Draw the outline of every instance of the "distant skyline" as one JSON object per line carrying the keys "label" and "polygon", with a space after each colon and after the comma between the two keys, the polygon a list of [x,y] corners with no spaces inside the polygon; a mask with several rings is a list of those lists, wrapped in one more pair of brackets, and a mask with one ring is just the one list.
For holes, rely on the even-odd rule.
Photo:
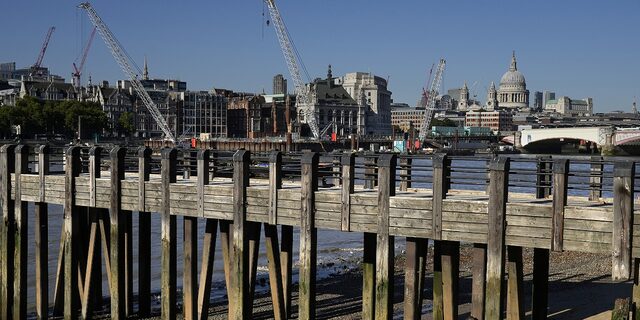
{"label": "distant skyline", "polygon": [[[390,80],[389,87],[394,101],[414,105],[426,83],[430,66],[443,56],[447,61],[442,90],[478,83],[469,93],[485,103],[487,89],[492,81],[499,85],[500,77],[508,69],[512,51],[516,51],[519,69],[526,78],[532,104],[535,91],[554,90],[557,97],[594,98],[594,113],[617,110],[630,111],[634,96],[640,97],[639,24],[640,0],[607,1],[551,0],[529,1],[407,1],[385,2],[359,0],[341,1],[337,0],[311,1],[275,0],[311,78],[326,77],[327,65],[331,64],[335,76],[357,71],[369,72]],[[214,87],[242,91],[271,93],[273,76],[280,73],[290,80],[273,28],[265,22],[270,19],[262,0],[238,1],[92,1],[93,6],[141,69],[146,54],[151,78],[173,78],[187,81],[190,90],[208,90]],[[69,81],[73,62],[79,54],[92,26],[85,13],[76,7],[79,1],[46,1],[24,0],[5,3],[0,24],[4,34],[0,62],[16,62],[18,69],[35,63],[47,28],[57,26],[42,64]],[[82,79],[84,85],[92,75],[94,83],[106,79],[112,84],[125,77],[101,39],[96,38],[89,54]],[[289,92],[293,92],[293,82],[289,81]]]}

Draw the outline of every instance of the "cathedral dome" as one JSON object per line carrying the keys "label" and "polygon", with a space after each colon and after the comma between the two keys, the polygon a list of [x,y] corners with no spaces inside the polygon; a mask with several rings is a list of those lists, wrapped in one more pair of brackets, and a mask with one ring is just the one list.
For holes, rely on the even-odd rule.
{"label": "cathedral dome", "polygon": [[522,88],[522,89],[526,88],[526,83],[525,78],[523,74],[517,70],[517,64],[515,54],[512,57],[511,65],[509,69],[502,77],[500,83],[500,87],[507,87],[515,89],[516,88]]}
{"label": "cathedral dome", "polygon": [[507,72],[502,77],[500,81],[500,85],[496,95],[497,101],[497,106],[500,108],[520,109],[524,108],[528,108],[529,102],[529,92],[526,88],[526,83],[524,75],[518,71],[515,51],[512,56],[511,64]]}

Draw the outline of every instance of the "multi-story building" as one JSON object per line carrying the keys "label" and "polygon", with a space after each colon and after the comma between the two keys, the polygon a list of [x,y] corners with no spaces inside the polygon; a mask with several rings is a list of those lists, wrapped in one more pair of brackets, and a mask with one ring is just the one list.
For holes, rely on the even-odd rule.
{"label": "multi-story building", "polygon": [[391,111],[391,118],[392,126],[402,131],[407,131],[412,124],[415,128],[419,129],[424,118],[425,112],[424,108],[398,107],[394,107]]}
{"label": "multi-story building", "polygon": [[534,107],[535,111],[542,111],[544,107],[543,102],[543,92],[537,91],[535,91],[534,94]]}
{"label": "multi-story building", "polygon": [[[327,128],[325,135],[329,135],[334,132],[340,136],[344,136],[357,133],[361,135],[368,134],[376,134],[381,132],[370,127],[370,120],[374,119],[378,120],[380,119],[375,117],[370,104],[371,96],[366,96],[366,88],[377,97],[376,93],[377,91],[372,84],[364,84],[362,78],[358,78],[356,74],[347,74],[348,82],[351,87],[342,86],[343,78],[333,78],[330,66],[326,79],[316,79],[311,85],[311,89],[317,114],[319,129],[322,131]],[[380,107],[389,109],[389,134],[391,133],[390,126],[390,106],[385,107]],[[349,91],[350,90],[355,94],[355,99]]]}
{"label": "multi-story building", "polygon": [[546,105],[548,101],[557,99],[556,98],[556,96],[555,92],[549,91],[544,91],[543,94],[543,109],[546,109]]}
{"label": "multi-story building", "polygon": [[466,113],[465,120],[465,126],[470,127],[486,127],[491,128],[492,131],[497,132],[501,132],[512,131],[513,125],[511,113],[503,110],[495,110],[489,111],[481,109],[474,110],[471,110]]}
{"label": "multi-story building", "polygon": [[[342,77],[336,78],[334,84],[342,86],[349,96],[356,102],[360,100],[361,94],[364,94],[365,101],[368,106],[368,111],[366,114],[366,134],[378,134],[387,135],[391,134],[391,93],[387,88],[387,81],[381,77],[375,76],[370,73],[360,72],[348,73]],[[331,73],[330,66],[329,67],[329,75]]]}
{"label": "multi-story building", "polygon": [[228,136],[235,138],[257,138],[262,136],[262,123],[261,119],[263,107],[266,105],[264,97],[255,95],[247,96],[242,95],[229,98],[227,116],[228,114],[228,119],[227,123],[228,127]]}
{"label": "multi-story building", "polygon": [[556,112],[566,116],[572,116],[570,117],[581,116],[590,116],[593,112],[593,100],[591,97],[584,99],[572,99],[566,96],[562,96],[555,100],[549,100],[546,102],[545,111],[552,112]]}
{"label": "multi-story building", "polygon": [[524,109],[529,107],[529,92],[526,87],[526,83],[524,75],[519,71],[518,71],[516,58],[514,51],[509,69],[502,77],[497,92],[498,107],[502,109]]}
{"label": "multi-story building", "polygon": [[124,133],[119,126],[119,120],[123,113],[128,112],[133,114],[135,99],[133,95],[127,90],[116,88],[110,88],[106,82],[99,86],[93,86],[88,89],[91,94],[89,96],[87,100],[99,103],[106,114],[111,124],[111,130],[110,135],[117,136]]}
{"label": "multi-story building", "polygon": [[273,79],[273,94],[287,94],[287,81],[282,74],[277,74]]}
{"label": "multi-story building", "polygon": [[215,92],[199,91],[180,91],[170,93],[170,99],[175,101],[177,110],[181,110],[178,132],[182,132],[181,136],[188,137],[198,137],[203,134],[210,138],[223,138],[227,137],[227,100],[224,96],[215,94]]}

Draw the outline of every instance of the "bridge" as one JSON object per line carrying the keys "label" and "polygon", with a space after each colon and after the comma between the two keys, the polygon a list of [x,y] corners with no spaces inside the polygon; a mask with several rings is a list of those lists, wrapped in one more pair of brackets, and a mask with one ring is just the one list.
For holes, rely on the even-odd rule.
{"label": "bridge", "polygon": [[572,140],[579,140],[594,143],[598,146],[612,145],[617,146],[628,144],[636,142],[640,142],[640,129],[603,127],[588,127],[556,128],[526,129],[514,133],[514,135],[503,138],[502,141],[513,144],[518,147],[527,147],[528,145],[545,141]]}
{"label": "bridge", "polygon": [[[214,247],[221,247],[226,287],[228,319],[252,319],[259,245],[263,239],[268,259],[269,282],[274,319],[285,320],[296,312],[299,319],[314,319],[317,313],[316,274],[320,229],[362,233],[363,258],[362,319],[391,319],[394,312],[394,238],[406,238],[404,319],[420,319],[426,282],[426,259],[433,259],[433,319],[456,319],[458,315],[461,243],[473,244],[472,317],[479,319],[501,319],[506,307],[512,319],[523,319],[526,311],[531,310],[533,319],[546,319],[548,307],[550,251],[591,252],[609,254],[613,281],[635,279],[636,286],[627,294],[639,303],[638,273],[631,272],[640,262],[640,213],[635,186],[637,158],[537,156],[457,157],[441,155],[298,153],[201,150],[195,152],[165,148],[159,156],[144,147],[138,150],[71,147],[65,151],[44,146],[5,145],[0,148],[0,203],[3,219],[0,231],[0,319],[27,318],[27,291],[35,291],[35,312],[41,320],[48,315],[89,318],[108,304],[113,318],[160,316],[164,319],[175,319],[179,310],[186,320],[207,318],[212,286]],[[523,247],[534,248],[532,305],[524,306]],[[299,279],[296,309],[292,303],[293,227],[299,230]],[[151,261],[160,261],[160,310],[152,308]],[[54,225],[62,228],[58,252],[49,252],[48,235]],[[183,230],[182,254],[177,256],[177,219],[181,218]],[[161,221],[160,239],[151,239],[151,221]],[[103,296],[101,267],[107,270],[109,300]],[[49,263],[57,264],[55,287],[49,288]],[[35,288],[28,287],[29,269],[35,263]],[[62,206],[64,215],[50,215],[48,204]],[[138,306],[134,311],[133,282],[137,282]],[[33,236],[28,231],[29,217],[35,219]],[[429,240],[433,240],[434,256],[427,257]],[[161,248],[160,256],[150,256],[152,246]],[[205,225],[204,236],[198,235],[198,222]],[[182,276],[178,277],[177,263],[184,264]],[[131,252],[134,245],[138,247],[138,257]],[[35,261],[26,252],[35,250]],[[54,292],[50,306],[47,293]]]}

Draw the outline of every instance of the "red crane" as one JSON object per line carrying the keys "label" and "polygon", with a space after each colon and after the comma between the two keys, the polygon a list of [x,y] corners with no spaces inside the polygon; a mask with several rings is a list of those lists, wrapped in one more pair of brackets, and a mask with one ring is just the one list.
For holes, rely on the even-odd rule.
{"label": "red crane", "polygon": [[77,59],[73,63],[73,68],[74,70],[72,74],[72,79],[73,85],[77,88],[79,88],[81,84],[80,81],[81,74],[85,63],[86,59],[97,29],[98,28],[94,27],[90,35],[87,43],[82,53],[82,54],[79,66],[76,65]]}
{"label": "red crane", "polygon": [[40,72],[40,68],[46,52],[48,45],[49,42],[53,32],[55,31],[55,26],[51,26],[53,27],[50,27],[46,35],[43,45],[41,49],[38,57],[34,65],[32,65],[31,70],[31,75],[35,72]]}

